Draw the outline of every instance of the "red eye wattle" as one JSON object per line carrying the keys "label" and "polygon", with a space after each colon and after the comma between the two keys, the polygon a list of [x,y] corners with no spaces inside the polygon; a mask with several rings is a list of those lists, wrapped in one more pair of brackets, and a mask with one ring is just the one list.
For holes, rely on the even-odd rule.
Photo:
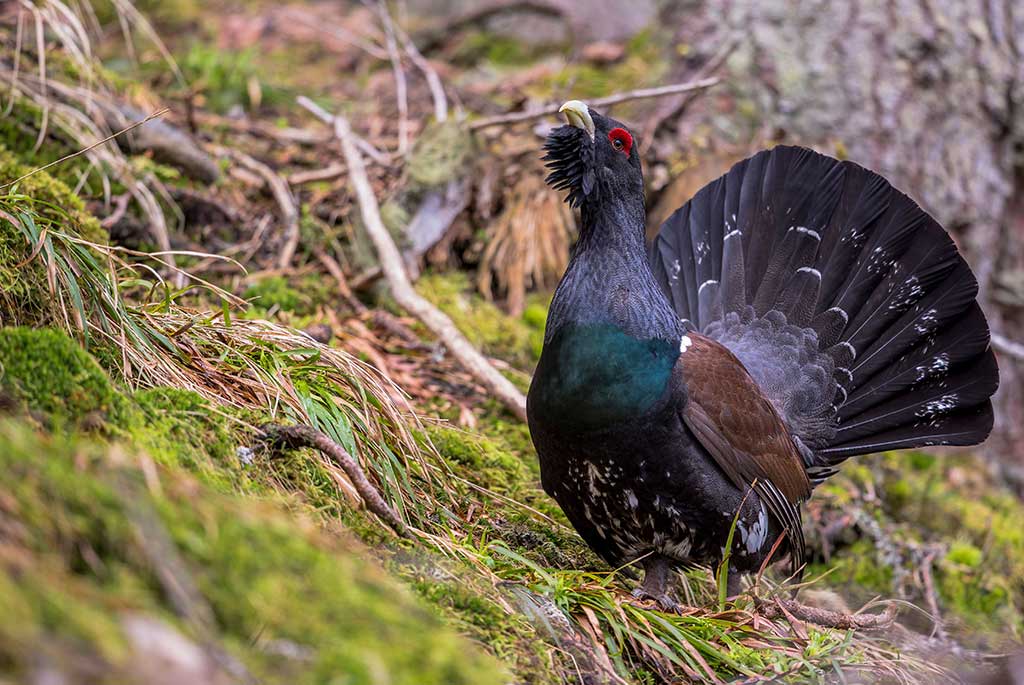
{"label": "red eye wattle", "polygon": [[608,138],[613,148],[629,157],[631,149],[633,143],[633,138],[629,132],[622,128],[613,128],[608,134]]}

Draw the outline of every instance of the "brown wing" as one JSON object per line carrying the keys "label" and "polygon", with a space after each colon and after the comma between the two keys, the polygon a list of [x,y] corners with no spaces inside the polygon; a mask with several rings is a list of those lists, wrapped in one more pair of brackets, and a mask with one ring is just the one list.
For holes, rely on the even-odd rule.
{"label": "brown wing", "polygon": [[683,411],[683,421],[730,479],[741,489],[753,486],[771,513],[788,529],[795,566],[801,566],[804,550],[803,538],[800,526],[799,504],[810,495],[811,487],[804,465],[786,426],[774,406],[765,396],[739,360],[720,343],[696,333],[689,333],[683,343],[678,368],[686,384],[688,401]]}

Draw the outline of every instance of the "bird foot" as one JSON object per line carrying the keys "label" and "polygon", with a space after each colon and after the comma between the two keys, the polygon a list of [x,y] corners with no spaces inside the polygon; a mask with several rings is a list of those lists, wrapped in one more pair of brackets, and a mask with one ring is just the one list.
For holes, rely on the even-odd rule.
{"label": "bird foot", "polygon": [[642,601],[654,601],[661,610],[667,613],[672,613],[679,614],[682,610],[682,605],[667,593],[653,594],[649,592],[642,587],[632,590],[632,596],[636,599]]}

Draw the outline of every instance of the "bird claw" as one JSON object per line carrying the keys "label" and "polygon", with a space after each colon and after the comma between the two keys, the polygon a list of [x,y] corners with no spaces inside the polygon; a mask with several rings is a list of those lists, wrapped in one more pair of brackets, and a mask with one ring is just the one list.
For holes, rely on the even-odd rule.
{"label": "bird claw", "polygon": [[671,613],[680,614],[683,606],[667,593],[657,594],[651,594],[641,587],[632,591],[632,596],[636,599],[642,601],[654,601],[661,610],[667,613]]}

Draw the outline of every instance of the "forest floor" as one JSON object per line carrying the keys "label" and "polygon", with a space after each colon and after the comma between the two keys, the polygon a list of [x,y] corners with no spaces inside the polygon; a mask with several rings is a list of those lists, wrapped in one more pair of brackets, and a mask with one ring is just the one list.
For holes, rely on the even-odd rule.
{"label": "forest floor", "polygon": [[[417,319],[396,305],[365,230],[334,130],[309,111],[343,112],[359,135],[372,189],[421,296],[437,307],[523,392],[540,351],[548,304],[575,231],[573,216],[544,184],[539,152],[545,118],[485,128],[486,117],[573,97],[598,98],[633,88],[712,77],[714,62],[677,66],[685,48],[650,28],[617,43],[592,43],[581,57],[560,42],[541,48],[469,22],[440,44],[429,24],[411,35],[431,59],[427,62],[381,5],[244,3],[245,11],[187,1],[131,5],[124,0],[88,11],[51,1],[48,12],[0,5],[0,425],[0,682],[331,683],[979,682],[998,675],[1024,635],[1024,503],[971,451],[892,453],[855,461],[817,491],[804,512],[811,563],[799,587],[771,568],[728,599],[718,569],[690,568],[678,576],[684,611],[671,615],[631,598],[636,571],[609,568],[589,551],[542,489],[528,428]],[[715,129],[677,125],[669,139],[652,135],[646,160],[653,222],[766,137],[747,121],[749,132],[714,144]],[[321,449],[283,447],[272,425],[310,424],[353,457],[400,523],[370,511],[350,468]],[[690,103],[705,97],[732,122],[751,116],[747,104],[714,90],[686,95],[667,116],[652,102],[624,104],[617,117],[684,121]],[[56,163],[167,105],[158,122]],[[443,118],[433,76],[443,84]]]}

